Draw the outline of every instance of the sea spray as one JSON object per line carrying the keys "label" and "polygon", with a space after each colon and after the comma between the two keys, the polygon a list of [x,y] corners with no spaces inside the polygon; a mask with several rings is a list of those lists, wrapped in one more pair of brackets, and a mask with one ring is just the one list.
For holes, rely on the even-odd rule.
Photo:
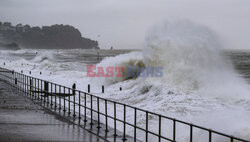
{"label": "sea spray", "polygon": [[100,80],[98,81],[100,84],[109,85],[120,82],[124,81],[131,78],[126,76],[126,72],[127,66],[134,66],[139,67],[144,66],[143,61],[143,57],[141,53],[142,52],[131,52],[133,53],[124,54],[113,57],[108,58],[104,59],[101,63],[97,64],[97,67],[101,67],[106,68],[111,66],[114,67],[123,67],[124,69],[123,73],[123,77],[116,77],[116,75],[115,73],[113,77],[107,77],[103,78],[97,77],[99,78],[94,78],[91,80]]}
{"label": "sea spray", "polygon": [[[245,133],[245,130],[250,131],[249,125],[230,125],[224,122],[229,122],[237,124],[239,121],[245,124],[249,124],[250,120],[248,116],[249,112],[237,103],[238,101],[249,102],[249,88],[246,82],[237,74],[228,58],[223,55],[218,37],[207,27],[195,24],[189,21],[180,21],[171,23],[165,23],[157,26],[151,30],[146,39],[145,47],[142,53],[132,53],[106,59],[97,66],[125,66],[133,61],[134,64],[141,60],[145,66],[163,66],[164,76],[160,78],[138,78],[130,80],[126,80],[118,78],[107,78],[103,79],[106,83],[111,85],[107,95],[108,98],[120,101],[166,115],[179,118],[211,128],[218,129],[224,132],[238,136],[244,137],[249,139],[248,133]],[[183,127],[177,128],[183,130],[179,136],[179,141],[188,141],[188,135]],[[198,131],[196,134],[201,136],[195,141],[206,141],[204,132]],[[117,88],[122,85],[124,88],[124,92],[116,92],[113,88]],[[243,116],[236,120],[234,118],[234,112],[238,112],[237,114]],[[223,141],[224,139],[220,137],[213,137],[217,141]],[[218,113],[215,111],[225,111],[225,113]],[[213,119],[215,115],[219,119]],[[213,125],[218,123],[222,125]],[[241,133],[237,132],[242,129]],[[250,106],[246,106],[249,110]]]}
{"label": "sea spray", "polygon": [[54,61],[55,60],[55,56],[54,58],[55,54],[53,52],[49,51],[44,51],[42,52],[36,51],[35,55],[36,53],[36,56],[30,61],[37,63],[41,63],[47,61]]}
{"label": "sea spray", "polygon": [[[118,101],[144,109],[197,124],[239,137],[250,139],[249,133],[250,129],[250,104],[248,100],[248,86],[238,75],[234,70],[230,62],[221,53],[221,46],[215,34],[206,27],[198,25],[188,21],[181,21],[172,23],[165,23],[157,26],[151,30],[147,36],[145,43],[145,47],[142,52],[135,52],[108,58],[96,66],[123,66],[132,65],[139,66],[142,64],[145,66],[162,66],[164,71],[163,77],[159,78],[149,78],[151,77],[127,79],[129,78],[86,78],[84,70],[76,70],[75,66],[80,60],[76,63],[69,62],[64,63],[53,60],[47,59],[41,63],[35,61],[31,59],[23,60],[16,58],[10,62],[13,54],[24,58],[31,53],[35,54],[35,50],[18,51],[1,54],[2,60],[7,62],[5,67],[21,71],[22,70],[27,74],[32,68],[32,75],[43,79],[51,81],[71,87],[73,82],[77,84],[77,89],[86,91],[87,84],[91,84],[91,93],[106,98]],[[177,127],[177,141],[189,141],[189,128],[179,125]],[[167,121],[162,121],[162,135],[172,138],[172,131],[171,123]],[[207,134],[202,131],[194,130],[194,141],[207,141]],[[150,117],[149,129],[157,132],[157,118]],[[145,115],[138,113],[138,126],[145,127]],[[127,122],[133,122],[133,110],[127,109]],[[67,56],[73,57],[79,54],[75,51],[64,51]],[[145,135],[143,132],[138,132],[138,138],[144,141]],[[213,136],[214,141],[222,141],[227,140],[224,138]],[[101,91],[100,85],[105,85],[105,94],[97,93]],[[127,127],[127,133],[133,135],[133,128]],[[157,138],[149,136],[149,141],[156,141]],[[122,111],[118,111],[116,116],[123,116]],[[55,56],[57,51],[51,51]],[[108,109],[112,113],[112,106]],[[118,91],[121,86],[123,91]],[[117,128],[122,131],[122,126]],[[39,75],[41,69],[43,74]],[[42,53],[48,51],[38,51]],[[37,68],[33,68],[35,64]],[[95,54],[95,51],[90,52]],[[117,109],[123,110],[118,107]]]}
{"label": "sea spray", "polygon": [[[154,78],[146,77],[141,80],[166,84],[168,87],[173,88],[187,92],[191,92],[208,97],[226,99],[249,99],[249,88],[247,84],[234,70],[232,64],[228,58],[222,54],[221,45],[218,40],[218,38],[213,31],[204,26],[198,25],[186,20],[170,23],[168,22],[154,27],[149,33],[146,38],[145,47],[142,53],[138,52],[135,52],[104,59],[100,64],[96,65],[104,68],[110,66],[117,67],[124,67],[126,70],[126,66],[130,65],[139,66],[142,64],[147,67],[154,67],[159,66],[163,67],[164,75],[160,78]],[[125,76],[122,78],[115,77],[111,78],[97,78],[99,82],[107,85],[123,81],[129,79]],[[126,73],[125,69],[124,73]]]}
{"label": "sea spray", "polygon": [[152,29],[146,38],[146,44],[143,53],[143,62],[148,66],[163,66],[164,70],[164,76],[162,80],[169,85],[185,91],[198,91],[200,95],[204,95],[221,98],[227,98],[244,99],[250,97],[248,94],[249,90],[246,82],[235,72],[231,63],[222,53],[221,46],[216,35],[215,35],[213,31],[204,26],[198,25],[186,20],[171,23],[167,22]]}

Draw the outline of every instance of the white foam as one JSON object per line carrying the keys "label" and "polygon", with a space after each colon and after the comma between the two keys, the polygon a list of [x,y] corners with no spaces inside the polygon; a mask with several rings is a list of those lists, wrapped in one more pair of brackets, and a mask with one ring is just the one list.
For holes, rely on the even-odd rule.
{"label": "white foam", "polygon": [[[54,60],[56,51],[47,51],[38,55],[38,57],[31,60],[17,60],[17,58],[11,62],[9,55],[14,52],[1,53],[1,57],[2,61],[8,62],[5,67],[12,69],[24,70],[26,74],[32,69],[32,75],[41,78],[68,86],[76,83],[79,90],[87,91],[87,84],[91,83],[91,91],[97,95],[145,109],[165,115],[174,117],[227,133],[230,135],[238,136],[246,139],[250,139],[249,133],[250,129],[250,111],[249,90],[248,85],[234,70],[229,60],[221,53],[220,44],[215,34],[207,28],[193,23],[189,21],[180,21],[172,23],[165,23],[157,26],[150,31],[146,39],[145,46],[142,52],[135,52],[108,58],[102,61],[98,66],[106,67],[110,66],[119,67],[126,67],[126,65],[136,65],[140,62],[147,66],[163,66],[164,76],[160,78],[141,78],[131,79],[111,77],[112,78],[86,78],[86,72],[76,70],[73,63],[59,63]],[[179,141],[188,141],[189,135],[185,132],[189,130],[180,125],[177,130],[182,132],[178,136]],[[157,118],[152,118],[150,128],[157,130]],[[133,121],[133,110],[127,110],[127,121]],[[207,140],[204,133],[200,131],[194,132],[205,139],[199,141]],[[138,120],[139,126],[144,126],[146,122],[142,118]],[[162,133],[168,135],[172,135],[167,126]],[[15,54],[22,54],[35,51],[24,51],[15,51]],[[105,94],[101,94],[101,85],[105,85]],[[214,137],[215,141],[222,141],[225,139]],[[132,133],[134,129],[128,128],[128,133]],[[143,134],[139,134],[141,139],[145,139]],[[150,137],[151,142],[156,139]],[[43,75],[38,75],[41,70]],[[163,122],[164,126],[169,122]],[[69,53],[75,51],[64,51]],[[120,86],[123,90],[119,91]],[[117,114],[121,115],[122,111]]]}

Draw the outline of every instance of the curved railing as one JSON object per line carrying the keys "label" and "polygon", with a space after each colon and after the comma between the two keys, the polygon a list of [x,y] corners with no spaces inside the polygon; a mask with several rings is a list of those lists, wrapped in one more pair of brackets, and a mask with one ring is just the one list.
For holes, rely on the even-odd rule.
{"label": "curved railing", "polygon": [[[237,141],[244,142],[249,142],[249,141],[229,135],[213,130],[200,126],[162,115],[142,109],[114,101],[110,100],[81,91],[75,89],[75,85],[71,88],[61,85],[26,75],[13,71],[4,68],[0,68],[0,73],[5,80],[9,82],[12,86],[16,87],[18,91],[22,92],[29,96],[33,99],[39,100],[51,108],[56,108],[65,112],[74,117],[77,117],[84,120],[84,122],[90,121],[90,125],[97,125],[98,130],[103,123],[105,127],[105,132],[109,132],[109,127],[114,127],[114,136],[118,136],[116,132],[118,125],[118,121],[122,126],[122,140],[126,140],[127,132],[127,127],[133,128],[133,135],[134,141],[138,140],[137,131],[142,131],[146,134],[144,140],[147,142],[149,141],[149,135],[152,135],[157,138],[159,142],[162,141],[168,141],[173,142],[177,141],[177,124],[182,124],[188,126],[189,140],[190,142],[194,141],[198,141],[199,137],[194,137],[194,132],[196,129],[203,130],[207,135],[207,141],[210,142],[214,141],[213,137],[217,136],[226,137],[224,138],[231,142]],[[171,121],[171,137],[167,136],[162,133],[163,129],[162,122],[165,120]],[[158,128],[157,131],[149,130],[149,117],[153,117],[156,118],[157,126],[153,126]],[[142,114],[143,112],[145,118],[143,118],[145,126],[138,125],[138,113]],[[133,122],[129,122],[127,119],[128,116],[127,111],[128,109],[133,110]],[[118,111],[124,116],[117,116]],[[101,123],[100,117],[103,118]],[[93,118],[95,113],[95,119]],[[204,137],[200,139],[204,140]],[[119,107],[119,110],[116,109]],[[108,111],[111,110],[112,112]]]}

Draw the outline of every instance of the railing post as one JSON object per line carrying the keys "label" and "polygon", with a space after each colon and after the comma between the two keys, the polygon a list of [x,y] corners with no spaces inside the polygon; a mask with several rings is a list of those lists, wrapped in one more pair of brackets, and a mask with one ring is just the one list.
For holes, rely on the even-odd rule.
{"label": "railing post", "polygon": [[23,74],[20,73],[20,78],[21,76],[20,81],[21,94],[22,93],[24,93],[24,85]]}
{"label": "railing post", "polygon": [[17,78],[15,78],[15,85],[17,85]]}
{"label": "railing post", "polygon": [[44,97],[47,97],[48,95],[49,87],[47,86],[49,86],[47,81],[44,81]]}
{"label": "railing post", "polygon": [[79,97],[78,98],[79,102],[78,106],[79,104],[79,111],[78,118],[81,119],[81,94],[79,90]]}
{"label": "railing post", "polygon": [[87,100],[87,96],[85,92],[84,95],[84,122],[87,122],[86,116],[86,112],[87,108],[86,109],[87,105],[86,102],[87,104],[86,98]]}
{"label": "railing post", "polygon": [[[17,84],[19,93],[21,93],[21,75],[18,73],[14,73],[18,75],[18,77],[17,82],[20,82],[18,83]],[[15,81],[15,78],[12,79]]]}
{"label": "railing post", "polygon": [[[17,84],[19,93],[21,93],[21,74],[17,73],[14,73],[18,75],[17,82],[20,82],[18,83]],[[12,79],[15,81],[15,78]]]}
{"label": "railing post", "polygon": [[22,88],[23,86],[22,92],[25,93],[25,79],[23,73],[22,76]]}
{"label": "railing post", "polygon": [[[18,77],[16,73],[15,74],[13,69],[11,72],[12,73],[11,80],[11,85],[14,86],[15,76],[17,76]],[[19,86],[16,86],[18,90],[19,92]]]}
{"label": "railing post", "polygon": [[72,105],[74,106],[73,111],[73,117],[75,117],[76,116],[75,111],[75,104],[76,106],[75,97],[76,93],[75,92],[76,86],[75,82],[72,86],[72,92],[74,104]]}
{"label": "railing post", "polygon": [[49,99],[49,84],[48,82],[48,86],[47,99],[47,105],[48,107],[50,102]]}
{"label": "railing post", "polygon": [[136,142],[136,131],[137,127],[136,129],[137,125],[136,122],[137,122],[136,118],[137,120],[137,110],[138,109],[134,108],[134,142]]}
{"label": "railing post", "polygon": [[107,108],[107,100],[105,98],[105,121],[106,125],[105,123],[106,127],[106,130],[104,131],[108,132],[108,121]]}
{"label": "railing post", "polygon": [[22,78],[22,93],[25,93],[25,87],[24,82],[25,84],[24,76],[25,75],[21,74]]}
{"label": "railing post", "polygon": [[90,124],[92,129],[93,121],[93,96],[91,94],[90,98],[91,96],[90,100],[91,98],[91,103],[90,101],[91,105],[91,123]]}
{"label": "railing post", "polygon": [[116,131],[116,102],[114,102],[114,136],[116,137],[117,136]]}
{"label": "railing post", "polygon": [[55,100],[54,104],[55,102],[55,107],[54,107],[56,110],[57,106],[57,85],[55,83],[54,87],[55,87],[54,91],[55,90],[54,94],[55,96],[54,100]]}
{"label": "railing post", "polygon": [[40,100],[40,91],[41,93],[40,89],[40,85],[39,81],[40,83],[39,79],[37,80],[38,86],[37,84],[38,88],[38,100]]}
{"label": "railing post", "polygon": [[30,97],[31,95],[33,100],[33,95],[32,91],[33,81],[31,77],[30,80]]}
{"label": "railing post", "polygon": [[72,113],[70,111],[70,88],[68,88],[68,92],[69,96],[68,99],[68,114]]}
{"label": "railing post", "polygon": [[190,142],[192,142],[193,138],[193,128],[191,123],[190,128]]}
{"label": "railing post", "polygon": [[37,96],[36,89],[37,91],[36,86],[36,78],[33,80],[35,80],[34,83],[33,91],[34,89],[33,94],[35,94],[35,99],[37,99],[37,98],[36,94]]}
{"label": "railing post", "polygon": [[27,79],[26,75],[24,75],[24,78],[25,82],[24,80],[25,84],[24,82],[25,88],[25,94],[27,97]]}
{"label": "railing post", "polygon": [[53,99],[52,101],[53,97],[52,99],[53,95],[52,97],[53,92],[52,88],[53,90],[53,85],[54,84],[50,83],[50,97],[51,101],[50,99],[51,105],[50,103],[52,109],[53,103]]}
{"label": "railing post", "polygon": [[123,127],[123,141],[127,140],[126,139],[126,105],[124,103],[123,107],[124,105],[124,114]]}
{"label": "railing post", "polygon": [[11,84],[12,86],[17,85],[14,87],[16,87],[19,92],[19,90],[18,86],[19,85],[15,84],[15,79],[18,78],[17,74],[15,73],[14,75],[12,71],[12,75],[13,81],[11,78]]}
{"label": "railing post", "polygon": [[177,120],[173,119],[173,141],[177,140],[176,139],[176,121]]}
{"label": "railing post", "polygon": [[66,107],[65,109],[66,105],[65,94],[66,93],[65,86],[63,87],[64,89],[63,93],[64,91],[63,96],[64,101],[63,99],[64,103],[64,107],[63,111],[65,112],[66,111]]}
{"label": "railing post", "polygon": [[[20,83],[19,82],[18,86],[19,90],[18,88],[19,93],[21,93],[21,74],[17,73],[14,74],[18,74]],[[13,75],[13,85],[15,82],[15,77]]]}
{"label": "railing post", "polygon": [[209,132],[209,142],[212,142],[212,133],[210,129]]}
{"label": "railing post", "polygon": [[75,82],[72,86],[72,95],[73,95],[77,94],[75,92],[76,86]]}
{"label": "railing post", "polygon": [[[18,73],[20,77],[20,86],[19,84],[20,89],[20,93],[22,93],[22,82],[23,84],[22,79],[22,74]],[[15,78],[12,79],[15,80]]]}
{"label": "railing post", "polygon": [[61,110],[61,96],[62,98],[61,94],[62,96],[61,91],[61,85],[59,85],[59,110]]}
{"label": "railing post", "polygon": [[88,93],[90,93],[90,84],[88,84]]}
{"label": "railing post", "polygon": [[[21,93],[21,74],[18,73],[14,73],[18,75],[18,79],[20,79],[16,81],[19,81],[18,86],[17,84],[19,93]],[[12,79],[15,81],[15,78]]]}
{"label": "railing post", "polygon": [[43,91],[44,93],[43,87],[43,83],[42,82],[44,81],[40,80],[40,88],[41,94],[40,92],[41,101],[43,101],[43,99],[45,103],[45,93],[44,94],[43,98],[42,95]]}
{"label": "railing post", "polygon": [[100,112],[99,108],[100,110],[99,103],[99,97],[97,97],[97,106],[98,120],[98,126],[97,127],[98,129],[101,128],[100,125]]}
{"label": "railing post", "polygon": [[159,140],[158,141],[160,142],[161,140],[161,115],[159,115]]}
{"label": "railing post", "polygon": [[148,112],[146,110],[146,142],[148,142]]}
{"label": "railing post", "polygon": [[29,77],[27,76],[26,75],[26,79],[27,83],[26,81],[27,85],[26,83],[27,89],[27,96],[29,96],[30,95],[29,90]]}

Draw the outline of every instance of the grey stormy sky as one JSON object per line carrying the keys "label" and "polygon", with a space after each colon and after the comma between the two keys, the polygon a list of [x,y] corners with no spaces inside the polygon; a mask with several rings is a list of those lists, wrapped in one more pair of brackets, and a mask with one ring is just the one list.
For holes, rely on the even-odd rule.
{"label": "grey stormy sky", "polygon": [[14,24],[22,23],[31,25],[32,26],[37,26],[57,24],[69,24],[78,28],[81,32],[83,36],[93,39],[98,40],[101,48],[110,48],[110,46],[114,46],[114,48],[142,48],[145,36],[150,27],[166,20],[181,19],[187,19],[208,26],[221,36],[223,40],[226,44],[226,48],[250,48],[250,0],[0,0],[0,21],[8,21]]}

